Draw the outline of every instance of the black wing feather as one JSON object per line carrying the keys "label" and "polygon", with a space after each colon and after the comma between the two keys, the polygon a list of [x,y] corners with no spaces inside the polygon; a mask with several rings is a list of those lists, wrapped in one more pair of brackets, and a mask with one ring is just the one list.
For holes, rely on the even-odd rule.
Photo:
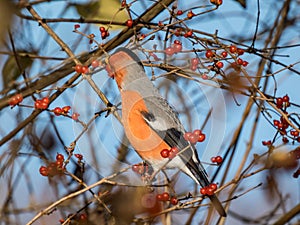
{"label": "black wing feather", "polygon": [[[148,124],[166,143],[171,147],[176,147],[180,150],[184,149],[185,148],[190,145],[191,147],[180,154],[179,156],[183,161],[198,181],[202,187],[204,187],[210,184],[206,171],[202,168],[197,165],[193,159],[193,151],[195,147],[184,139],[183,136],[184,134],[180,131],[175,128],[171,128],[164,131],[160,131],[156,130],[148,123]],[[149,121],[154,121],[155,119],[154,115],[148,112],[144,111],[141,112],[146,122]],[[198,161],[198,156],[196,154],[196,156]],[[197,154],[195,150],[194,153]]]}

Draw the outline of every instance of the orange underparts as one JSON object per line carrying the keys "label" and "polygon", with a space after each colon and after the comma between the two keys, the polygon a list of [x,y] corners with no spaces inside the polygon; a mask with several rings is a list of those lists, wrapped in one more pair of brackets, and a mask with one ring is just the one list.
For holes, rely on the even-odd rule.
{"label": "orange underparts", "polygon": [[142,158],[148,160],[161,160],[162,158],[160,154],[161,150],[167,148],[171,147],[161,139],[156,132],[151,129],[146,122],[143,117],[141,111],[148,112],[147,107],[141,95],[134,91],[121,91],[122,103],[122,120],[127,137],[132,145],[140,156]]}

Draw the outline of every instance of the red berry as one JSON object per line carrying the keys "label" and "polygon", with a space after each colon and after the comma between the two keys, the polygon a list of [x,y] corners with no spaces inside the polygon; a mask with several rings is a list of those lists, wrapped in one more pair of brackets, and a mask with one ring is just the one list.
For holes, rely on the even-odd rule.
{"label": "red berry", "polygon": [[78,64],[75,66],[75,70],[77,73],[81,73],[82,65]]}
{"label": "red berry", "polygon": [[290,131],[291,135],[295,137],[298,137],[299,136],[299,132],[295,130],[294,131]]}
{"label": "red berry", "polygon": [[16,94],[15,97],[18,103],[22,102],[23,101],[23,97],[22,94]]}
{"label": "red berry", "polygon": [[237,48],[237,54],[239,55],[243,55],[244,54],[244,50],[243,49]]}
{"label": "red berry", "polygon": [[283,104],[283,98],[279,97],[280,98],[276,98],[276,104],[278,108],[281,108]]}
{"label": "red berry", "polygon": [[206,192],[206,194],[210,196],[213,195],[214,195],[215,190],[213,188],[209,187],[207,187]]}
{"label": "red berry", "polygon": [[170,202],[172,205],[177,205],[178,203],[178,199],[175,197],[171,197]]}
{"label": "red berry", "polygon": [[212,58],[214,55],[213,51],[209,50],[207,50],[205,56],[206,54],[206,58]]}
{"label": "red berry", "polygon": [[175,52],[173,48],[172,47],[168,47],[165,49],[165,53],[170,56],[174,54]]}
{"label": "red berry", "polygon": [[168,158],[169,156],[170,151],[167,149],[163,149],[160,153],[163,158]]}
{"label": "red berry", "polygon": [[193,144],[196,144],[198,141],[199,136],[198,138],[198,136],[192,133],[189,137],[189,140],[187,140]]}
{"label": "red berry", "polygon": [[198,136],[203,133],[202,132],[202,131],[198,129],[197,129],[193,131],[193,135],[194,134]]}
{"label": "red berry", "polygon": [[191,65],[190,68],[192,71],[196,71],[198,67],[197,65]]}
{"label": "red berry", "polygon": [[226,58],[228,55],[229,54],[225,51],[224,50],[221,54],[223,58]]}
{"label": "red berry", "polygon": [[189,141],[189,137],[193,134],[190,132],[186,132],[184,135],[184,139],[187,141]]}
{"label": "red berry", "polygon": [[105,27],[101,26],[99,29],[101,33],[105,32],[106,31]]}
{"label": "red berry", "polygon": [[39,105],[39,109],[47,109],[48,107],[48,103],[44,102],[41,100],[40,99]]}
{"label": "red berry", "polygon": [[216,63],[216,65],[218,68],[222,68],[224,66],[223,62],[219,61]]}
{"label": "red berry", "polygon": [[267,140],[269,141],[262,141],[262,144],[265,146],[271,146],[272,144],[271,140]]}
{"label": "red berry", "polygon": [[193,66],[197,66],[199,63],[199,59],[197,58],[192,58],[191,61],[191,65]]}
{"label": "red berry", "polygon": [[239,65],[243,65],[243,61],[240,57],[239,59],[238,57],[237,62]]}
{"label": "red berry", "polygon": [[74,156],[80,160],[84,159],[83,158],[82,154],[74,154]]}
{"label": "red berry", "polygon": [[283,143],[288,143],[289,141],[287,137],[283,137],[282,140]]}
{"label": "red berry", "polygon": [[186,37],[192,37],[193,33],[193,32],[194,31],[190,30],[184,34],[184,37],[188,38]]}
{"label": "red berry", "polygon": [[42,101],[38,99],[36,100],[34,105],[36,109],[41,109],[42,105]]}
{"label": "red berry", "polygon": [[222,0],[210,0],[211,3],[217,5],[218,6],[222,4]]}
{"label": "red berry", "polygon": [[215,163],[216,161],[216,157],[211,157],[211,162]]}
{"label": "red berry", "polygon": [[105,38],[109,36],[109,33],[106,29],[105,31],[101,32],[101,38],[103,39],[107,39]]}
{"label": "red berry", "polygon": [[48,176],[48,168],[44,166],[41,166],[39,170],[39,173],[43,176]]}
{"label": "red berry", "polygon": [[162,194],[158,194],[157,193],[156,198],[158,201],[163,201],[163,197]]}
{"label": "red berry", "polygon": [[74,27],[75,30],[81,27],[80,26],[79,24],[75,24]]}
{"label": "red berry", "polygon": [[215,160],[217,164],[221,164],[223,162],[223,158],[220,156],[216,156]]}
{"label": "red berry", "polygon": [[45,97],[41,99],[41,101],[47,104],[49,104],[49,101],[50,103],[49,97]]}
{"label": "red berry", "polygon": [[217,190],[218,187],[217,184],[213,183],[212,182],[209,186],[210,189],[211,187],[214,191]]}
{"label": "red berry", "polygon": [[58,169],[62,169],[63,167],[63,161],[56,161],[55,164],[56,162],[56,166]]}
{"label": "red berry", "polygon": [[9,105],[14,106],[18,104],[17,99],[16,100],[15,96],[13,96],[9,99],[9,103],[8,101]]}
{"label": "red berry", "polygon": [[198,138],[198,142],[203,142],[204,141],[206,137],[205,134],[203,134],[203,133],[199,135]]}
{"label": "red berry", "polygon": [[23,101],[23,97],[22,94],[17,94],[13,96],[9,99],[9,105],[14,106],[22,102]]}
{"label": "red berry", "polygon": [[80,115],[79,113],[74,113],[72,114],[72,118],[74,121],[78,121],[78,119]]}
{"label": "red berry", "polygon": [[243,61],[242,66],[245,67],[249,64],[247,61]]}
{"label": "red berry", "polygon": [[183,11],[182,10],[178,10],[177,13],[177,15],[182,15],[183,13]]}
{"label": "red berry", "polygon": [[91,64],[91,65],[93,68],[97,68],[99,65],[99,61],[97,60],[93,60]]}
{"label": "red berry", "polygon": [[182,50],[182,45],[180,41],[176,40],[174,41],[174,45],[172,46],[175,53],[181,52]]}
{"label": "red berry", "polygon": [[61,162],[64,161],[64,156],[63,155],[58,153],[56,156],[56,160]]}
{"label": "red berry", "polygon": [[126,26],[130,28],[133,26],[133,20],[130,19],[126,21]]}
{"label": "red berry", "polygon": [[56,116],[60,116],[62,113],[62,109],[60,107],[56,107],[53,111]]}
{"label": "red berry", "polygon": [[89,72],[89,70],[88,66],[82,66],[81,71],[81,73],[85,74]]}
{"label": "red berry", "polygon": [[121,5],[121,7],[126,7],[126,0],[122,0]]}
{"label": "red berry", "polygon": [[168,192],[164,192],[163,194],[162,192],[162,201],[168,201],[170,198],[170,196]]}
{"label": "red berry", "polygon": [[290,99],[288,95],[284,95],[286,96],[283,96],[282,100],[284,101],[282,102],[289,102]]}
{"label": "red berry", "polygon": [[177,147],[172,147],[169,152],[169,157],[168,155],[169,159],[172,159],[177,155],[179,151]]}
{"label": "red berry", "polygon": [[62,108],[62,112],[66,114],[68,113],[71,108],[71,106],[65,106]]}
{"label": "red berry", "polygon": [[208,75],[206,74],[202,74],[202,78],[203,80],[207,80],[208,79]]}
{"label": "red berry", "polygon": [[187,18],[191,19],[194,15],[195,17],[195,14],[191,11],[193,10],[190,10],[187,15]]}
{"label": "red berry", "polygon": [[200,194],[205,195],[207,194],[207,188],[205,187],[201,188],[200,189]]}
{"label": "red berry", "polygon": [[236,53],[237,51],[237,47],[235,45],[231,45],[229,49],[230,52],[232,53]]}

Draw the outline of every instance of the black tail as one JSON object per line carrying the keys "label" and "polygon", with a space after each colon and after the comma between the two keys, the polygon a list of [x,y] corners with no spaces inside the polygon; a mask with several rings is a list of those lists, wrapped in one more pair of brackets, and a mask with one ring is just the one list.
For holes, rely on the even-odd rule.
{"label": "black tail", "polygon": [[[201,162],[195,163],[191,156],[190,160],[187,161],[186,165],[194,176],[195,181],[201,185],[202,187],[206,187],[209,186],[210,182],[208,178],[207,174]],[[220,215],[220,216],[225,217],[226,217],[226,213],[221,203],[217,197],[216,195],[208,195],[208,196],[211,201],[213,205],[216,209]]]}

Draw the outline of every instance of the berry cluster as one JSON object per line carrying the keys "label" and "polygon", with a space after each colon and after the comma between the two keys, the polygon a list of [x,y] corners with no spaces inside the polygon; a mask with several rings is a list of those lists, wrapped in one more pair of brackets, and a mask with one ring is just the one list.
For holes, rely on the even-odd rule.
{"label": "berry cluster", "polygon": [[177,198],[173,196],[174,197],[170,197],[170,194],[168,192],[164,192],[161,194],[157,194],[156,199],[159,201],[163,201],[167,202],[165,201],[171,201],[169,202],[173,205],[177,205],[178,204],[178,200]]}
{"label": "berry cluster", "polygon": [[84,66],[80,64],[77,64],[74,68],[74,70],[78,73],[86,74],[92,71],[96,68],[100,66],[100,62],[97,60],[93,60],[91,63],[91,67],[92,67],[90,71],[90,68],[88,66]]}
{"label": "berry cluster", "polygon": [[88,66],[84,66],[79,64],[77,64],[74,69],[76,69],[74,70],[78,73],[86,74],[90,72],[89,69],[89,67]]}
{"label": "berry cluster", "polygon": [[[224,67],[224,63],[219,59],[226,58],[227,58],[228,54],[228,52],[227,51],[223,51],[219,54],[209,49],[208,49],[205,54],[206,58],[209,59],[214,62],[213,66],[210,66],[212,70],[218,71],[218,69],[220,69]],[[231,45],[228,50],[233,56],[236,60],[235,62],[231,63],[231,65],[234,69],[238,70],[240,67],[241,66],[246,67],[249,63],[241,58],[236,58],[244,54],[244,50],[237,47],[238,46],[232,45]]]}
{"label": "berry cluster", "polygon": [[192,58],[190,61],[190,68],[193,72],[194,71],[198,68],[199,61],[200,62],[198,58]]}
{"label": "berry cluster", "polygon": [[182,51],[182,43],[178,40],[174,40],[174,42],[171,47],[167,47],[165,50],[166,55],[172,56],[172,55]]}
{"label": "berry cluster", "polygon": [[192,132],[186,132],[184,135],[184,139],[188,141],[193,144],[196,144],[198,142],[202,142],[204,141],[206,137],[204,133],[203,134],[201,130],[199,130],[197,129]]}
{"label": "berry cluster", "polygon": [[214,195],[214,194],[218,187],[217,184],[213,183],[211,183],[211,184],[205,187],[200,188],[200,193],[203,195],[210,195],[208,196]]}
{"label": "berry cluster", "polygon": [[67,115],[68,114],[70,109],[71,109],[71,106],[64,106],[63,108],[57,107],[53,109],[54,114],[57,116],[63,115]]}
{"label": "berry cluster", "polygon": [[104,28],[106,27],[101,26],[99,29],[99,30],[101,34],[101,38],[104,40],[105,39],[110,35],[107,29]]}
{"label": "berry cluster", "polygon": [[288,95],[284,95],[286,96],[276,98],[276,101],[275,101],[277,108],[281,109],[285,111],[287,107],[288,108],[290,105],[290,99]]}
{"label": "berry cluster", "polygon": [[10,98],[8,103],[9,103],[10,106],[14,106],[17,105],[23,101],[23,97],[22,94],[16,94]]}
{"label": "berry cluster", "polygon": [[[56,107],[52,110],[50,111],[52,112],[57,116],[63,115],[64,116],[68,116],[70,109],[71,111],[71,106],[63,106],[65,107],[60,108],[62,107]],[[71,117],[74,121],[78,121],[79,119],[80,114],[75,112],[73,112],[71,116]]]}
{"label": "berry cluster", "polygon": [[48,97],[45,97],[41,99],[36,99],[34,106],[36,109],[47,109],[49,105],[50,100],[49,99]]}
{"label": "berry cluster", "polygon": [[145,163],[138,163],[140,164],[135,164],[132,166],[132,170],[137,173],[141,175],[145,174],[149,172],[149,166]]}
{"label": "berry cluster", "polygon": [[216,163],[218,164],[216,165],[220,165],[223,161],[223,158],[220,156],[216,156],[211,158],[211,162]]}
{"label": "berry cluster", "polygon": [[64,166],[63,165],[64,161],[64,157],[63,155],[58,153],[56,156],[56,160],[55,162],[51,162],[47,165],[49,166],[41,166],[39,170],[39,173],[43,176],[54,177],[52,176],[59,175],[63,175],[65,170]]}
{"label": "berry cluster", "polygon": [[177,155],[179,151],[177,147],[173,147],[170,149],[163,149],[160,153],[163,158],[167,158],[172,159]]}
{"label": "berry cluster", "polygon": [[[288,143],[289,141],[286,135],[287,135],[287,130],[290,126],[287,120],[282,116],[281,116],[279,120],[273,120],[273,124],[277,129],[282,136],[282,139],[283,143]],[[286,96],[276,98],[274,103],[275,103],[277,108],[282,110],[287,116],[288,114],[287,109],[290,105],[290,99],[288,95],[284,95]],[[290,137],[293,141],[297,141],[300,142],[300,136],[299,131],[295,130],[290,130]]]}

